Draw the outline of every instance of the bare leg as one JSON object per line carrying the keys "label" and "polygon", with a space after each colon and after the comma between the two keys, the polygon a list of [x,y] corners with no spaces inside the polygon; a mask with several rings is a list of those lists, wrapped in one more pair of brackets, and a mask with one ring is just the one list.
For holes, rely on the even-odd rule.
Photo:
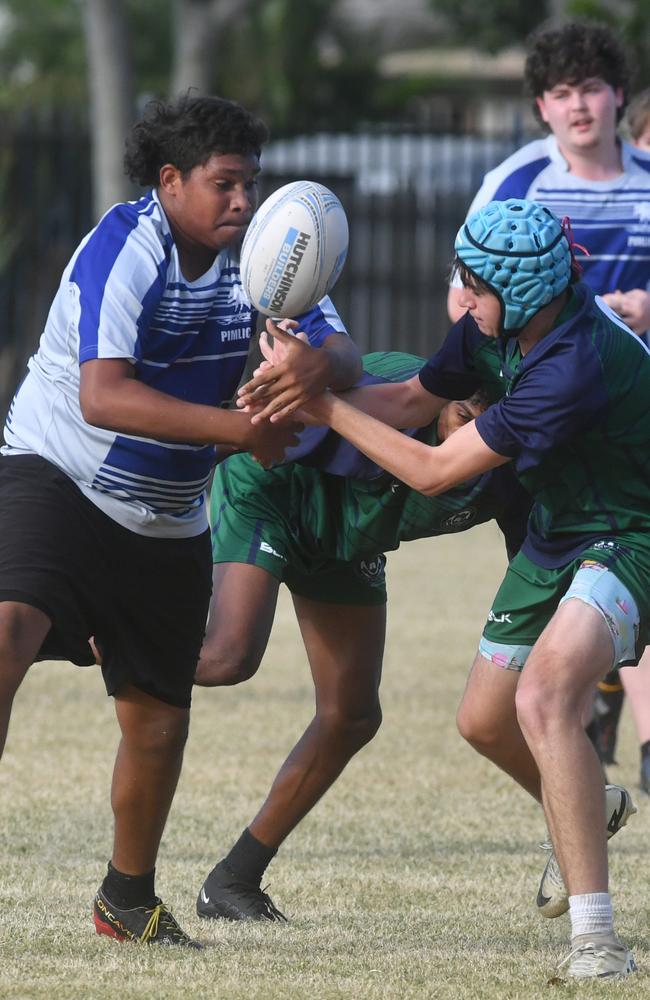
{"label": "bare leg", "polygon": [[[314,680],[316,701],[316,715],[282,766],[260,811],[228,853],[210,872],[199,892],[197,910],[199,916],[210,918],[224,917],[237,920],[285,920],[283,916],[260,886],[263,873],[282,842],[331,786],[354,754],[373,737],[381,721],[378,691],[381,675],[385,630],[385,606],[360,606],[332,605],[293,597]],[[221,647],[209,644],[212,653]]]}
{"label": "bare leg", "polygon": [[541,803],[541,788],[539,770],[525,740],[516,714],[515,699],[520,673],[497,666],[486,659],[479,653],[474,661],[457,715],[457,723],[460,734],[481,754],[489,759],[512,777],[534,798]]}
{"label": "bare leg", "polygon": [[541,774],[543,802],[551,836],[569,895],[607,891],[607,859],[604,784],[599,759],[584,730],[583,721],[596,682],[611,666],[612,642],[606,625],[598,611],[578,600],[570,600],[559,607],[530,654],[517,689],[516,702],[519,722]]}
{"label": "bare leg", "polygon": [[51,626],[50,620],[40,609],[21,603],[7,601],[0,604],[0,756],[4,749],[14,697],[29,667],[33,662]]}
{"label": "bare leg", "polygon": [[189,719],[189,710],[166,704],[128,684],[115,698],[116,713],[122,734],[115,763],[111,795],[115,822],[112,864],[119,871],[128,875],[144,874],[154,869],[159,845],[180,772]]}
{"label": "bare leg", "polygon": [[307,729],[282,766],[262,807],[249,827],[251,833],[265,845],[276,849],[331,786],[355,753],[374,736],[381,722],[381,715],[378,692],[381,675],[385,633],[385,606],[355,606],[324,604],[295,596],[294,602],[315,685],[316,713]]}
{"label": "bare leg", "polygon": [[266,648],[276,608],[279,581],[261,567],[236,563],[222,563],[213,565],[213,590],[207,627],[194,682],[201,686],[233,685],[249,679],[257,671]]}

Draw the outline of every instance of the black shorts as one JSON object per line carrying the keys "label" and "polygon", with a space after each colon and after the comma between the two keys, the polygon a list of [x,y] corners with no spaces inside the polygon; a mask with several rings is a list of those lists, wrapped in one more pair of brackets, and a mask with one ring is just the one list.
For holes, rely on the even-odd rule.
{"label": "black shorts", "polygon": [[53,624],[37,659],[63,658],[84,666],[95,662],[87,640],[94,635],[103,654],[102,670],[108,694],[116,694],[126,682],[167,703],[187,708],[190,704],[193,679],[205,629],[211,591],[212,566],[209,530],[196,537],[175,539],[140,536],[116,523],[85,497],[69,477],[37,455],[0,457],[0,601],[18,601],[41,609]]}

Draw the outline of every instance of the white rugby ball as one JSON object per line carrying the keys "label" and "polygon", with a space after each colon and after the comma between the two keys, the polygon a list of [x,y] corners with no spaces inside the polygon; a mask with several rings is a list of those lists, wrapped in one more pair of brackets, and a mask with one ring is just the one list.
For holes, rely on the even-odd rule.
{"label": "white rugby ball", "polygon": [[270,316],[290,318],[307,311],[329,292],[340,275],[347,254],[349,233],[346,215],[338,198],[326,187],[318,183],[302,180],[283,186],[266,199],[253,217],[242,244],[240,262],[242,284],[253,306],[262,313]]}

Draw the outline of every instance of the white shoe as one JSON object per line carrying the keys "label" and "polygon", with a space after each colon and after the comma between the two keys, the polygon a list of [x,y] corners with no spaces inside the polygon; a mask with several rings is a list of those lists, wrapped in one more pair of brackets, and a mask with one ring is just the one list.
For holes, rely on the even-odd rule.
{"label": "white shoe", "polygon": [[585,934],[577,936],[572,940],[572,951],[559,965],[559,970],[568,963],[566,973],[569,977],[578,979],[591,978],[611,978],[625,976],[638,970],[631,952],[616,938],[614,932],[606,934]]}
{"label": "white shoe", "polygon": [[[539,912],[544,916],[550,918],[558,917],[567,911],[569,907],[568,895],[556,857],[551,845],[550,855],[546,863],[539,886],[536,903]],[[606,785],[606,804],[607,834],[609,839],[625,825],[630,815],[636,813],[637,809],[628,791],[621,785]]]}

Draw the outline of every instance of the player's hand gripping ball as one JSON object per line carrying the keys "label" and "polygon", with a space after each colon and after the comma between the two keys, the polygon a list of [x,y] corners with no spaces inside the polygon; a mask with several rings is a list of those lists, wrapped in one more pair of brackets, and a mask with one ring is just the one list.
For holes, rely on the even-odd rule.
{"label": "player's hand gripping ball", "polygon": [[276,317],[294,317],[307,311],[330,291],[340,274],[346,259],[349,237],[347,219],[340,201],[329,189],[315,182],[299,181],[284,186],[272,194],[260,207],[251,221],[242,245],[240,267],[243,286],[253,306],[263,314]]}

